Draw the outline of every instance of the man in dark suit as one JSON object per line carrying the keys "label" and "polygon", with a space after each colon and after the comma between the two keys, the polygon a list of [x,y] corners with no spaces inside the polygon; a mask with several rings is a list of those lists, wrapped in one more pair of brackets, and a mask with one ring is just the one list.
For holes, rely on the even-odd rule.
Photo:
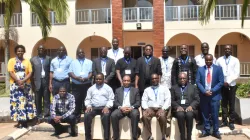
{"label": "man in dark suit", "polygon": [[213,136],[219,139],[221,139],[221,137],[219,131],[219,121],[218,119],[219,115],[220,101],[222,97],[221,96],[221,89],[224,83],[224,77],[223,72],[221,67],[214,65],[213,64],[213,55],[209,54],[205,56],[205,61],[206,65],[202,67],[199,67],[196,78],[196,83],[200,91],[200,99],[201,105],[200,103],[204,124],[204,129],[201,134],[200,137],[205,137],[209,135],[210,135],[210,126],[209,115],[211,112],[213,123]]}
{"label": "man in dark suit", "polygon": [[185,140],[185,123],[186,121],[187,133],[187,140],[191,140],[192,131],[193,125],[193,119],[197,113],[197,109],[200,101],[198,89],[197,90],[196,86],[192,85],[187,82],[187,77],[186,73],[180,73],[178,77],[179,81],[179,84],[174,85],[171,89],[171,104],[174,115],[177,119],[180,132],[181,140]]}
{"label": "man in dark suit", "polygon": [[93,76],[95,77],[97,73],[103,73],[104,77],[105,77],[104,82],[110,86],[112,87],[111,82],[112,80],[115,76],[115,64],[114,60],[108,57],[107,56],[107,47],[101,47],[100,50],[100,58],[97,58],[93,60],[92,71],[93,69]]}
{"label": "man in dark suit", "polygon": [[140,119],[140,114],[138,109],[140,106],[140,97],[139,90],[133,87],[131,87],[131,79],[129,75],[125,75],[123,78],[123,87],[116,89],[114,103],[114,109],[115,109],[111,115],[112,126],[113,130],[113,139],[115,140],[119,140],[119,120],[126,116],[130,118],[131,119],[132,133],[132,138],[133,140],[137,140],[138,136],[138,123]]}
{"label": "man in dark suit", "polygon": [[137,62],[137,66],[135,72],[136,75],[135,80],[135,87],[139,89],[141,97],[145,89],[151,85],[151,75],[155,73],[158,75],[159,75],[159,80],[160,80],[162,73],[161,68],[161,64],[159,59],[153,56],[153,46],[148,44],[148,45],[145,46],[144,51],[144,56],[138,58]]}
{"label": "man in dark suit", "polygon": [[[51,58],[45,54],[45,47],[42,45],[38,47],[38,56],[34,56],[30,61],[31,61],[33,71],[32,76],[32,82],[34,87],[33,87],[35,94],[35,102],[37,110],[37,115],[39,119],[42,119],[44,115],[44,117],[48,117],[49,115],[50,102],[49,83],[50,68]],[[42,106],[45,108],[43,109],[44,113],[43,115],[42,113]],[[43,102],[43,106],[42,104],[42,100]]]}

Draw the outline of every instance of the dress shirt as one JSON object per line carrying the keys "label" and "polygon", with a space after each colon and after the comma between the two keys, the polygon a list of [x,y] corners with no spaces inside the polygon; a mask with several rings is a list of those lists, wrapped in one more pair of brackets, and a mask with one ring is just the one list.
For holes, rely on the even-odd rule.
{"label": "dress shirt", "polygon": [[210,86],[207,82],[207,76],[208,72],[208,68],[206,65],[205,76],[205,89],[207,90],[211,90],[212,79],[213,69],[213,65],[210,66],[210,71],[211,81]]}
{"label": "dress shirt", "polygon": [[119,59],[124,57],[123,51],[125,50],[121,48],[119,48],[116,50],[115,50],[112,48],[108,50],[107,55],[107,56],[115,61],[115,65]]}
{"label": "dress shirt", "polygon": [[[164,87],[164,86],[159,85],[156,89],[151,88],[153,87],[151,86],[145,89],[142,98],[142,108],[144,109],[148,109],[146,108],[152,107],[161,108],[165,110],[169,108],[171,105],[171,95],[169,89]],[[156,96],[158,98],[155,98],[155,94]]]}
{"label": "dress shirt", "polygon": [[46,57],[39,57],[39,58],[41,62],[42,69],[41,74],[41,78],[44,78],[46,74],[45,73],[44,66],[43,65],[45,58]]}
{"label": "dress shirt", "polygon": [[130,88],[125,88],[124,86],[124,94],[122,107],[131,107],[130,100]]}
{"label": "dress shirt", "polygon": [[238,59],[237,58],[230,55],[227,59],[225,56],[220,57],[217,61],[216,63],[217,65],[222,67],[223,72],[224,76],[224,81],[228,83],[231,86],[235,86],[236,84],[236,79],[239,78],[240,74],[240,63]]}
{"label": "dress shirt", "polygon": [[85,101],[85,106],[88,107],[98,107],[105,106],[109,108],[113,107],[114,95],[113,91],[111,87],[104,83],[103,85],[99,86],[96,84],[95,84],[88,89],[87,94]]}
{"label": "dress shirt", "polygon": [[54,78],[58,80],[63,80],[67,78],[69,78],[68,72],[69,74],[69,68],[72,61],[72,59],[70,57],[66,56],[62,57],[64,58],[55,57],[51,62],[50,71],[53,72],[53,78]]}
{"label": "dress shirt", "polygon": [[162,72],[161,83],[159,83],[163,86],[168,86],[166,87],[170,89],[171,87],[171,73],[174,60],[175,59],[169,56],[167,57],[169,58],[165,59],[161,57],[159,57],[161,64],[161,68]]}
{"label": "dress shirt", "polygon": [[[205,56],[202,54],[198,55],[195,57],[195,59],[196,63],[198,67],[201,67],[206,65],[205,62]],[[213,64],[216,64],[216,59],[217,58],[213,57]]]}
{"label": "dress shirt", "polygon": [[52,120],[55,116],[62,116],[63,120],[64,119],[71,115],[75,110],[75,99],[73,95],[69,93],[66,93],[65,98],[60,98],[60,95],[58,94],[55,95],[52,102],[51,109],[50,114],[51,112],[51,116]]}
{"label": "dress shirt", "polygon": [[[88,78],[89,73],[93,72],[92,71],[92,61],[88,59],[84,58],[86,59],[77,59],[73,61],[72,62],[69,68],[69,73],[71,72],[75,73],[73,74],[78,77],[79,76],[81,76],[83,78]],[[82,84],[82,83],[72,78],[72,82],[76,84]]]}
{"label": "dress shirt", "polygon": [[104,76],[108,75],[106,73],[106,69],[107,59],[109,58],[105,57],[107,58],[102,58],[101,56],[100,60],[101,58],[101,64],[102,72],[104,75]]}

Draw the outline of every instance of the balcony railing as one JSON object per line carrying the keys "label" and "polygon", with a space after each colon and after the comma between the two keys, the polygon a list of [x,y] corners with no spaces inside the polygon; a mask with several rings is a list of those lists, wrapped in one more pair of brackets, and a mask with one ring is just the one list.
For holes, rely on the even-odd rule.
{"label": "balcony railing", "polygon": [[[14,13],[11,19],[11,21],[10,26],[13,27],[21,27],[22,25],[22,13]],[[4,25],[4,14],[1,14],[0,17],[0,27],[3,27]]]}
{"label": "balcony railing", "polygon": [[151,22],[153,19],[153,8],[151,7],[134,7],[130,8],[123,8],[123,21],[126,22]]}
{"label": "balcony railing", "polygon": [[[56,19],[56,15],[55,17],[56,13],[54,11],[50,11],[48,12],[49,16],[49,19],[51,23],[51,25],[64,25],[67,23],[65,22],[58,22]],[[34,13],[32,13],[31,16],[31,21],[32,19],[31,24],[33,26],[39,26],[38,18],[36,14]]]}
{"label": "balcony railing", "polygon": [[200,19],[199,14],[200,16],[200,10],[201,6],[199,5],[187,5],[183,6],[167,6],[165,7],[166,13],[165,11],[166,21],[187,21],[198,20]]}
{"label": "balcony railing", "polygon": [[110,8],[105,8],[103,9],[86,9],[76,10],[76,24],[98,24],[107,23],[111,23],[111,12]]}
{"label": "balcony railing", "polygon": [[250,62],[241,62],[240,65],[240,76],[245,77],[250,76]]}
{"label": "balcony railing", "polygon": [[6,66],[4,62],[0,62],[0,76],[4,76],[6,73]]}
{"label": "balcony railing", "polygon": [[[242,5],[240,4],[235,4],[231,5],[216,5],[215,12],[215,19],[218,20],[239,20],[241,19],[242,9]],[[246,19],[250,19],[250,4],[247,9],[246,18]]]}

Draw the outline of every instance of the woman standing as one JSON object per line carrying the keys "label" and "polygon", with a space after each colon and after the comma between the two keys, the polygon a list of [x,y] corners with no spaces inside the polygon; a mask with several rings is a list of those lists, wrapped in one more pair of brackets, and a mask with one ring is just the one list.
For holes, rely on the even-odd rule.
{"label": "woman standing", "polygon": [[17,45],[15,48],[15,52],[16,56],[15,58],[11,58],[8,63],[8,71],[10,75],[10,103],[11,117],[14,121],[18,121],[18,123],[17,127],[21,128],[23,127],[27,127],[27,121],[33,119],[36,115],[36,109],[33,100],[32,94],[30,91],[31,88],[30,79],[32,72],[32,67],[30,62],[28,59],[24,59],[23,56],[25,52],[25,47],[22,45]]}

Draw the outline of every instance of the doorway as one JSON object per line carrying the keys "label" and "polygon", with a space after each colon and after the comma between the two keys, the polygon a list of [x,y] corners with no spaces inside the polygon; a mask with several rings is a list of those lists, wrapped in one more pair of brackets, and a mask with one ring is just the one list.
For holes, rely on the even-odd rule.
{"label": "doorway", "polygon": [[143,47],[141,46],[131,46],[131,57],[137,60],[139,57],[143,56]]}

